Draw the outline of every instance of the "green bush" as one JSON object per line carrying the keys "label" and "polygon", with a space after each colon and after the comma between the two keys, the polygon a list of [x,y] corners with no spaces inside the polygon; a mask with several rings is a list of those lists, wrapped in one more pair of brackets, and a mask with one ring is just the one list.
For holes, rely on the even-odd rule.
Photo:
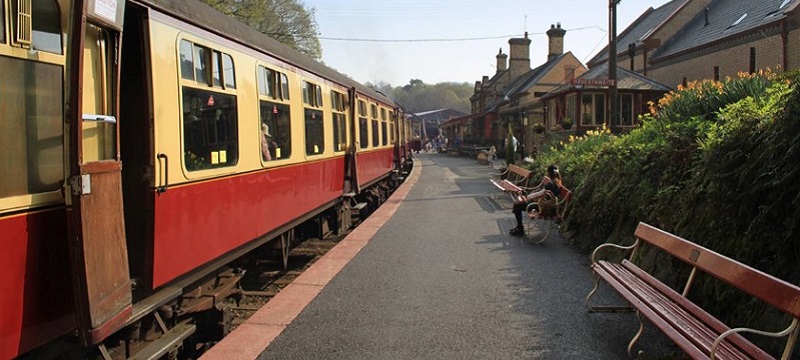
{"label": "green bush", "polygon": [[[672,92],[651,107],[651,113],[640,118],[641,126],[624,135],[614,135],[601,131],[575,137],[541,153],[534,168],[540,174],[551,163],[559,164],[567,186],[573,189],[574,197],[565,228],[579,248],[587,251],[604,242],[630,243],[635,226],[642,220],[793,283],[800,283],[800,227],[800,91],[795,85],[800,77],[797,72],[780,76],[772,74],[743,75],[720,82],[698,82]],[[739,307],[744,303],[737,294],[716,281],[702,278],[691,294],[693,300],[711,308],[711,312],[732,324],[744,319],[763,319],[764,313],[760,307]],[[653,254],[643,253],[646,267],[668,283],[686,275],[686,270]]]}

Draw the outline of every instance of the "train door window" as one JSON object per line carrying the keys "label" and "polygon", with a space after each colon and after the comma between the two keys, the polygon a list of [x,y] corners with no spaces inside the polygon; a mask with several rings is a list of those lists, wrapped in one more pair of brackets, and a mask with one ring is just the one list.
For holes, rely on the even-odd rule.
{"label": "train door window", "polygon": [[[82,91],[82,113],[89,115],[114,115],[114,84],[113,80],[114,69],[112,57],[114,49],[109,47],[111,43],[110,35],[106,30],[88,23],[85,34]],[[116,159],[116,121],[90,121],[84,120],[82,124],[82,149],[83,163],[87,162]],[[84,119],[106,119],[106,117],[98,116],[92,116]]]}
{"label": "train door window", "polygon": [[[179,50],[182,78],[193,81],[184,82],[182,88],[184,164],[187,170],[193,171],[237,165],[239,153],[237,100],[235,94],[222,89],[222,85],[227,82],[227,69],[221,71],[220,66],[229,55],[182,39]],[[185,63],[191,60],[191,68]],[[231,59],[230,71],[234,70]],[[231,73],[230,80],[233,80],[235,75]]]}
{"label": "train door window", "polygon": [[358,100],[359,126],[359,140],[360,148],[364,149],[369,147],[369,142],[368,144],[369,139],[368,124],[366,103],[362,100]]}
{"label": "train door window", "polygon": [[5,175],[0,183],[0,199],[9,197],[43,193],[59,190],[64,180],[64,161],[63,104],[63,70],[62,66],[4,56],[0,56],[0,69],[3,69],[3,84],[0,88],[0,101],[4,109],[0,142],[5,149],[0,155],[0,173]]}
{"label": "train door window", "polygon": [[[291,134],[290,105],[280,102],[288,99],[288,79],[285,74],[259,65],[257,74],[260,100],[260,105],[262,160],[269,161],[289,158],[291,154]],[[285,98],[281,94],[286,94]]]}
{"label": "train door window", "polygon": [[55,1],[33,1],[33,15],[31,24],[32,26],[32,49],[51,53],[62,54],[61,19],[58,6]]}
{"label": "train door window", "polygon": [[346,117],[345,113],[346,109],[345,99],[345,95],[331,90],[331,98],[333,118],[333,143],[334,151],[339,152],[345,150],[346,142]]}

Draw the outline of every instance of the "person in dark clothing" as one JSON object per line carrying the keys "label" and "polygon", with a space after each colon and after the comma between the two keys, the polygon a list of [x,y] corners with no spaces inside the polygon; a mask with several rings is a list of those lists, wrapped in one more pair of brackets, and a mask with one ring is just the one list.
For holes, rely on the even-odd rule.
{"label": "person in dark clothing", "polygon": [[515,217],[517,224],[517,226],[510,231],[510,234],[516,236],[524,236],[524,227],[522,221],[522,214],[526,209],[529,203],[537,201],[549,191],[557,197],[560,193],[561,188],[563,185],[562,178],[556,165],[550,165],[547,170],[547,175],[543,178],[542,183],[538,186],[542,189],[528,194],[520,194],[517,201],[515,201],[512,211]]}

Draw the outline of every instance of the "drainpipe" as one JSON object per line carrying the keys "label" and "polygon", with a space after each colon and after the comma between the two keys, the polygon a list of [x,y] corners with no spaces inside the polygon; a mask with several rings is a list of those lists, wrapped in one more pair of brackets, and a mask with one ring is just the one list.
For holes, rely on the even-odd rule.
{"label": "drainpipe", "polygon": [[783,67],[782,71],[787,71],[788,61],[787,45],[788,43],[788,34],[786,28],[786,17],[781,22],[781,29],[782,51],[782,67]]}

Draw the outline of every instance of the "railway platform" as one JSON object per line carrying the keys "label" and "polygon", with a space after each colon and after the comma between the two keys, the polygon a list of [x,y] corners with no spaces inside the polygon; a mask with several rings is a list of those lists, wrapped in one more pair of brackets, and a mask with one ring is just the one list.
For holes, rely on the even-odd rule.
{"label": "railway platform", "polygon": [[[210,360],[260,359],[628,359],[627,344],[639,328],[634,313],[592,315],[583,302],[594,283],[588,254],[583,254],[557,233],[541,244],[533,244],[526,239],[507,234],[514,224],[509,197],[494,197],[496,190],[488,180],[492,168],[477,164],[473,158],[453,157],[442,154],[416,154],[414,169],[407,180],[385,204],[243,324],[200,358]],[[636,347],[648,359],[680,358],[680,351],[657,331],[648,327]],[[611,292],[599,300],[618,301]]]}

